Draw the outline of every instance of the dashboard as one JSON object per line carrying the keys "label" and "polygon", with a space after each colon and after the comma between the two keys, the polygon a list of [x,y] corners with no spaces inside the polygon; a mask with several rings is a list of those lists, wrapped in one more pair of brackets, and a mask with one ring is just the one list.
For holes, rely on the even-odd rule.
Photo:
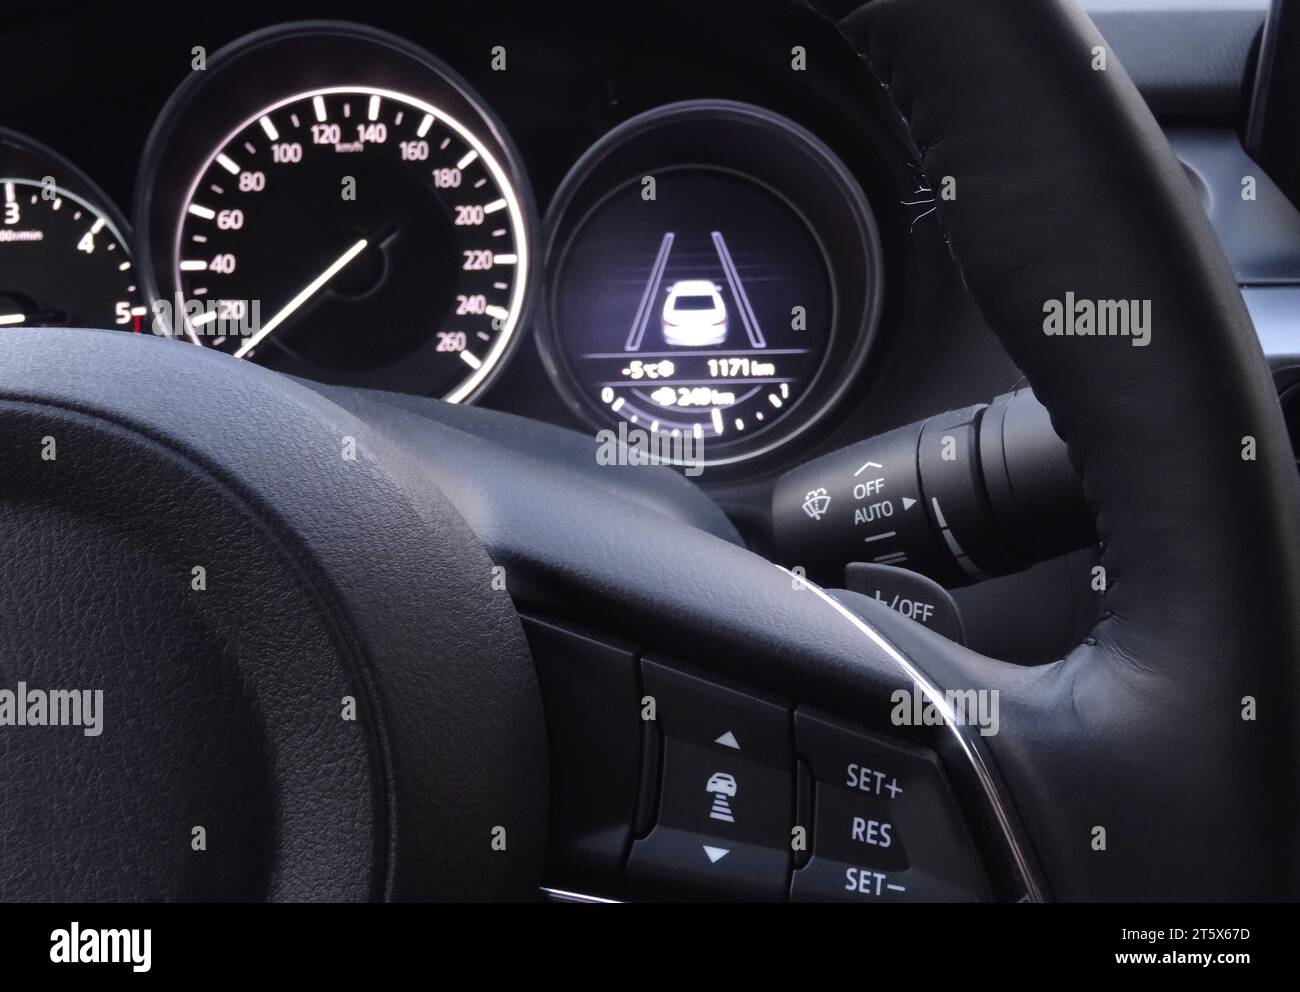
{"label": "dashboard", "polygon": [[[1277,815],[1277,718],[1260,692],[1283,684],[1251,660],[1294,654],[1294,480],[1269,386],[1274,385],[1300,458],[1300,170],[1283,179],[1299,112],[1257,120],[1260,89],[1290,90],[1285,38],[1269,43],[1265,0],[1086,0],[1106,45],[1064,6],[881,3],[831,26],[856,0],[410,1],[226,0],[220,6],[10,0],[0,27],[0,322],[13,430],[0,432],[13,525],[7,584],[18,699],[44,670],[127,711],[127,738],[107,750],[74,734],[12,735],[20,801],[0,879],[11,891],[314,897],[522,894],[585,902],[649,896],[876,901],[1275,893],[1289,820]],[[1269,824],[1273,841],[1183,883],[1237,822]],[[1122,78],[1098,77],[1109,45],[1156,116],[1157,131]],[[118,837],[98,821],[135,804],[149,829]],[[1223,794],[1214,818],[1186,797],[1202,779]],[[1239,289],[1274,378],[1258,364]],[[118,860],[85,873],[109,837]],[[1031,368],[1042,404],[1001,341]],[[1180,717],[1208,730],[1189,746]]]}
{"label": "dashboard", "polygon": [[[935,413],[984,402],[1024,382],[968,297],[937,221],[936,202],[884,92],[865,78],[859,59],[821,15],[791,0],[472,4],[230,2],[214,13],[138,0],[97,6],[15,3],[0,38],[0,325],[61,324],[158,335],[314,381],[408,393],[490,408],[596,435],[642,433],[710,493],[760,553],[768,539],[774,481],[797,464]],[[1236,190],[1250,164],[1236,134],[1248,100],[1250,61],[1267,5],[1266,0],[1214,0],[1190,14],[1160,0],[1093,0],[1087,5],[1157,113],[1198,186],[1244,288],[1270,357],[1283,356],[1293,385],[1300,359],[1291,320],[1300,273],[1300,214],[1262,175],[1264,209],[1245,222]],[[1052,582],[1038,569],[962,592],[1001,639],[999,600],[1069,601],[1087,563],[1058,567]],[[1047,657],[1092,615],[1088,595],[1056,611],[1053,635],[1030,647],[972,641],[1002,656]],[[1190,57],[1213,42],[1213,65]]]}
{"label": "dashboard", "polygon": [[[705,466],[702,485],[745,490],[845,426],[858,433],[867,399],[876,421],[905,420],[935,396],[914,374],[921,361],[941,384],[961,361],[972,397],[989,393],[976,366],[987,365],[996,390],[1013,384],[1016,375],[990,345],[981,357],[936,347],[967,319],[930,312],[960,297],[926,187],[878,94],[863,86],[857,60],[823,20],[797,4],[662,3],[627,25],[630,4],[570,4],[545,12],[510,3],[510,18],[462,8],[370,4],[361,20],[354,5],[231,5],[217,20],[146,2],[19,15],[0,41],[0,70],[9,99],[0,123],[0,172],[6,212],[0,234],[0,324],[61,324],[161,335],[307,379],[479,404],[587,431],[643,431],[661,441],[672,462]],[[99,86],[79,91],[45,54],[57,49]],[[907,382],[918,402],[900,404],[894,382]],[[148,52],[146,59],[120,60],[120,50]]]}

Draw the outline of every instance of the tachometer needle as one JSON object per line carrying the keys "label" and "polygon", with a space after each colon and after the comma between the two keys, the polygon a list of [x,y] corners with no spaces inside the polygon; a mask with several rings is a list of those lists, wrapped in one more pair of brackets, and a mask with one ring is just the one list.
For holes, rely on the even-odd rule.
{"label": "tachometer needle", "polygon": [[239,359],[245,356],[306,302],[311,297],[368,246],[368,239],[360,239],[294,297],[272,318],[250,337],[232,354]]}
{"label": "tachometer needle", "polygon": [[0,326],[22,324],[26,319],[25,315],[21,313],[11,313],[9,314],[0,314]]}

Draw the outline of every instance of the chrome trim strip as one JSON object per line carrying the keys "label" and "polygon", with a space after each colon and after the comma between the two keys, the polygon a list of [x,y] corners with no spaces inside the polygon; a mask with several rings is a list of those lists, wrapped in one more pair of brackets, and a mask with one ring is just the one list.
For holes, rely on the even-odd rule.
{"label": "chrome trim strip", "polygon": [[1284,367],[1300,363],[1300,286],[1252,286],[1243,288],[1242,295],[1250,314],[1265,355],[1274,366]]}
{"label": "chrome trim strip", "polygon": [[583,893],[574,892],[542,886],[540,890],[547,899],[558,902],[590,904],[622,904],[621,900],[610,899]]}
{"label": "chrome trim strip", "polygon": [[1012,824],[1011,816],[1003,801],[994,778],[979,749],[968,737],[943,693],[891,643],[845,606],[808,579],[798,576],[778,564],[778,569],[812,592],[876,644],[914,683],[944,717],[944,724],[953,734],[959,746],[974,770],[996,819],[1004,840],[1009,849],[1029,901],[1038,903],[1045,902],[1045,896],[1025,851]]}

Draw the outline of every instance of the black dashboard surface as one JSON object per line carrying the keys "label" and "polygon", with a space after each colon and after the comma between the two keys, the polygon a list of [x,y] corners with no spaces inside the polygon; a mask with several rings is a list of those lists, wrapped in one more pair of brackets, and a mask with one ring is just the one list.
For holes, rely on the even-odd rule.
{"label": "black dashboard surface", "polygon": [[[709,98],[745,101],[784,116],[820,138],[844,162],[865,195],[880,227],[884,273],[883,311],[872,352],[831,413],[798,441],[738,467],[712,470],[701,480],[743,513],[771,477],[796,460],[941,409],[981,401],[1014,385],[1019,377],[968,303],[929,210],[907,153],[876,88],[867,82],[855,57],[823,20],[798,4],[774,0],[744,4],[669,0],[649,7],[620,3],[412,5],[382,2],[366,5],[364,21],[427,49],[465,77],[513,137],[540,213],[544,213],[569,169],[610,129],[642,112],[680,100]],[[212,52],[250,31],[297,19],[360,19],[353,4],[284,2],[225,4],[219,16],[166,4],[20,5],[0,38],[0,90],[6,93],[2,124],[51,145],[86,171],[128,215],[138,196],[139,161],[157,116],[176,87],[190,74],[193,46]],[[1263,12],[1258,0],[1226,2],[1179,14],[1158,3],[1095,1],[1095,13],[1155,106],[1175,121],[1214,121],[1231,112]],[[589,430],[563,402],[540,360],[536,328],[525,326],[507,366],[479,402],[511,412]],[[1214,32],[1213,59],[1190,63],[1186,41]],[[491,62],[498,45],[510,58],[503,72]],[[795,68],[795,47],[805,52],[804,64]]]}
{"label": "black dashboard surface", "polygon": [[[12,6],[0,38],[0,124],[54,147],[93,178],[128,217],[140,211],[140,163],[155,124],[173,92],[192,74],[195,45],[210,54],[250,32],[291,21],[340,19],[387,31],[433,54],[466,80],[512,138],[527,183],[543,220],[571,170],[610,131],[640,114],[686,100],[740,101],[789,120],[829,148],[866,199],[878,228],[882,289],[878,325],[864,363],[845,372],[844,388],[828,411],[797,438],[738,464],[710,467],[699,479],[748,536],[761,545],[773,481],[782,471],[822,453],[947,409],[988,401],[1022,379],[969,300],[931,211],[935,193],[926,188],[883,95],[833,28],[807,6],[786,0],[664,0],[649,6],[616,0],[543,4],[508,2],[418,5],[376,0],[363,7],[331,0],[225,3],[218,12],[144,0],[101,5],[19,3]],[[1195,6],[1152,0],[1094,0],[1086,5],[1164,123],[1230,131],[1244,115],[1254,54],[1267,5],[1263,0],[1216,0]],[[590,433],[598,426],[580,417],[556,383],[541,348],[550,279],[538,273],[535,305],[500,373],[475,401],[482,405]],[[976,612],[997,624],[998,582],[968,593]],[[1055,621],[1067,634],[1087,613],[1086,601]],[[1072,585],[1082,569],[1077,563],[1057,569],[1059,582]]]}

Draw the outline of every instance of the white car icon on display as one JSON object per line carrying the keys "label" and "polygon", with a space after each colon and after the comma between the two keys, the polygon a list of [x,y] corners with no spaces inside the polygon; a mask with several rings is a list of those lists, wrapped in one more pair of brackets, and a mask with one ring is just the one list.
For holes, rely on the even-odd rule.
{"label": "white car icon on display", "polygon": [[676,282],[670,287],[662,314],[664,340],[666,344],[687,347],[700,347],[720,344],[725,340],[727,329],[726,308],[718,287],[708,280],[684,280]]}

